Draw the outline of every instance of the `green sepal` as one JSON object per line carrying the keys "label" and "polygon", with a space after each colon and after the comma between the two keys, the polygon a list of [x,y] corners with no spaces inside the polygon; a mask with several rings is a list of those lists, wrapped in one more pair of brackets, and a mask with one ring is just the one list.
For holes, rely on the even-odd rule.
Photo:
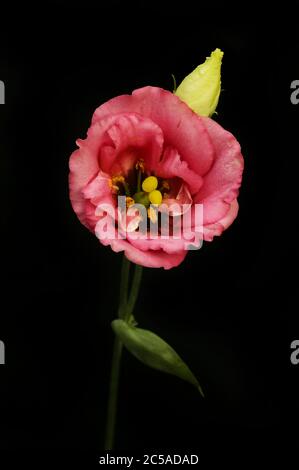
{"label": "green sepal", "polygon": [[167,344],[164,340],[151,331],[139,328],[120,319],[115,319],[112,323],[112,327],[115,333],[120,339],[127,349],[139,360],[146,365],[153,368],[176,376],[192,384],[198,389],[202,396],[204,396],[202,389],[193,373],[171,346]]}

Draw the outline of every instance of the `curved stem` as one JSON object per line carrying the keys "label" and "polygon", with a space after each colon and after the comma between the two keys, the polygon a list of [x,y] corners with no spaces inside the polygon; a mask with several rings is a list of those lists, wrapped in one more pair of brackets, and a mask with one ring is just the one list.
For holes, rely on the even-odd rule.
{"label": "curved stem", "polygon": [[113,450],[117,407],[119,379],[122,349],[123,345],[119,338],[115,335],[114,342],[111,369],[110,383],[108,404],[107,411],[106,436],[105,434],[105,450]]}
{"label": "curved stem", "polygon": [[132,284],[129,298],[127,304],[124,319],[125,321],[129,321],[131,315],[132,315],[138,295],[141,282],[143,268],[141,267],[143,266],[135,265],[135,269]]}
{"label": "curved stem", "polygon": [[130,262],[124,255],[123,258],[121,271],[120,292],[120,298],[119,303],[118,314],[119,318],[123,318],[125,314],[128,297],[129,274],[130,270]]}
{"label": "curved stem", "polygon": [[[117,408],[119,382],[121,358],[123,345],[119,338],[116,336],[114,340],[111,368],[108,403],[105,442],[105,450],[112,450],[114,445],[115,428]],[[135,269],[129,299],[128,296],[128,292],[130,268],[130,262],[124,255],[121,272],[120,295],[120,299],[118,311],[118,316],[125,321],[129,320],[132,314],[137,298],[141,280],[142,270],[142,266],[135,265]]]}

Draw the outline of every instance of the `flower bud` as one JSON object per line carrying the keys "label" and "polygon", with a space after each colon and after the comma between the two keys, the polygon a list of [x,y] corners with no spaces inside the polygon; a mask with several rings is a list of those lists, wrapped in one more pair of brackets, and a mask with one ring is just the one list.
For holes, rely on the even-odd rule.
{"label": "flower bud", "polygon": [[211,54],[204,63],[196,67],[194,71],[185,77],[174,93],[183,101],[196,113],[202,116],[210,116],[214,113],[218,103],[221,87],[221,65],[223,54],[221,50],[217,48]]}

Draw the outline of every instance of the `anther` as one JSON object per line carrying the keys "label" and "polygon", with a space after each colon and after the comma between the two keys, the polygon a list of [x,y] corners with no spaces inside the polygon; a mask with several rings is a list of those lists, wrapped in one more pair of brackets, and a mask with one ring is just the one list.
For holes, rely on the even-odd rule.
{"label": "anther", "polygon": [[149,196],[149,201],[153,204],[157,205],[161,204],[163,198],[161,192],[158,190],[154,190],[150,192],[148,198]]}
{"label": "anther", "polygon": [[126,197],[126,206],[127,208],[135,204],[135,203],[134,199],[130,197]]}
{"label": "anther", "polygon": [[146,178],[145,179],[142,184],[142,190],[149,193],[157,189],[158,183],[158,179],[154,176],[150,176]]}
{"label": "anther", "polygon": [[135,169],[139,171],[139,170],[143,173],[145,170],[144,164],[144,160],[143,159],[139,159],[136,163],[135,165]]}
{"label": "anther", "polygon": [[151,223],[156,223],[158,219],[157,215],[157,211],[154,207],[150,206],[147,211],[147,212],[149,219],[153,222]]}

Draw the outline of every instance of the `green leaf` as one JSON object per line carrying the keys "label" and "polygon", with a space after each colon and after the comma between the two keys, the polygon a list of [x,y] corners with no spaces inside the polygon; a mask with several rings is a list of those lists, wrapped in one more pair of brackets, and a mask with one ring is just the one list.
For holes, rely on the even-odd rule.
{"label": "green leaf", "polygon": [[116,335],[118,336],[125,346],[135,357],[148,366],[176,376],[192,384],[197,387],[202,396],[204,396],[203,392],[196,378],[188,367],[170,345],[168,345],[165,341],[155,334],[148,330],[138,328],[120,319],[117,319],[112,322],[112,327]]}

